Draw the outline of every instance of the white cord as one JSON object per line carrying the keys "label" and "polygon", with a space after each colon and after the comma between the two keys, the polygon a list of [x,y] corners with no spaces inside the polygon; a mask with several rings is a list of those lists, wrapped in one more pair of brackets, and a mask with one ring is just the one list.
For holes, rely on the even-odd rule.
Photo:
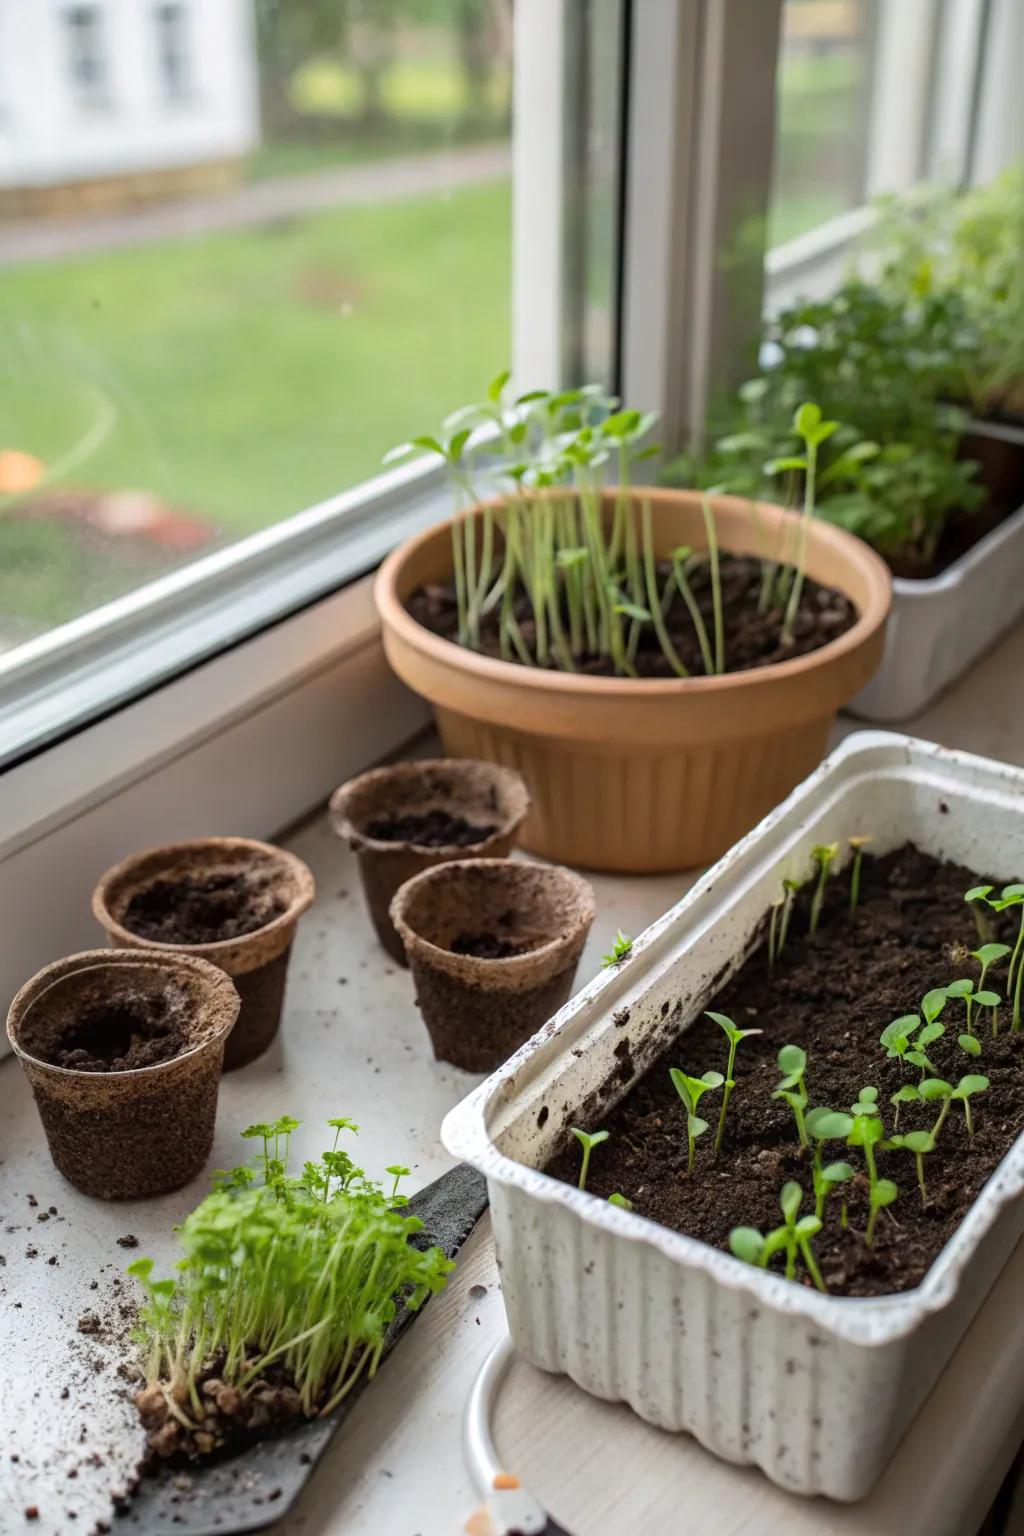
{"label": "white cord", "polygon": [[495,1345],[486,1358],[470,1390],[463,1419],[463,1448],[466,1465],[494,1523],[496,1536],[504,1536],[513,1531],[529,1536],[544,1532],[548,1522],[547,1514],[530,1494],[513,1479],[508,1480],[513,1486],[500,1486],[506,1477],[491,1435],[491,1423],[499,1391],[514,1354],[511,1338],[507,1335]]}

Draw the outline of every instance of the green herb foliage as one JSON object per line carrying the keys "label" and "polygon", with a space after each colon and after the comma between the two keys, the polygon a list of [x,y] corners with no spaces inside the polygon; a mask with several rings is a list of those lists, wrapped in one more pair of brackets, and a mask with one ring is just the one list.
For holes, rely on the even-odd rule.
{"label": "green herb foliage", "polygon": [[196,1380],[205,1362],[216,1358],[221,1379],[243,1390],[274,1362],[285,1368],[299,1393],[305,1414],[330,1412],[363,1376],[374,1375],[388,1330],[400,1306],[415,1308],[443,1286],[452,1264],[437,1246],[421,1251],[408,1240],[423,1229],[421,1221],[402,1214],[397,1173],[389,1196],[337,1145],[342,1132],[356,1130],[348,1118],[331,1120],[335,1144],[316,1162],[307,1162],[298,1178],[287,1175],[288,1141],[298,1122],[286,1116],[270,1124],[249,1127],[243,1134],[264,1144],[256,1169],[246,1164],[219,1176],[218,1185],[185,1220],[180,1229],[179,1279],[152,1280],[153,1260],[141,1258],[128,1268],[147,1294],[140,1321],[148,1350],[147,1377],[166,1383],[169,1408],[180,1421],[192,1428],[204,1414]]}
{"label": "green herb foliage", "polygon": [[628,956],[632,952],[633,940],[627,936],[619,929],[610,952],[606,953],[602,958],[602,967],[610,968]]}
{"label": "green herb foliage", "polygon": [[582,1149],[582,1157],[578,1185],[581,1190],[585,1189],[588,1175],[591,1155],[594,1148],[609,1139],[610,1132],[603,1130],[599,1130],[592,1133],[588,1133],[574,1126],[571,1130],[573,1136],[579,1141]]}
{"label": "green herb foliage", "polygon": [[869,1247],[873,1245],[876,1220],[880,1210],[892,1204],[898,1196],[898,1189],[893,1181],[878,1176],[874,1153],[874,1147],[884,1139],[884,1129],[877,1103],[877,1089],[872,1086],[861,1087],[858,1101],[851,1108],[852,1123],[848,1139],[848,1145],[862,1148],[869,1182],[869,1217],[864,1240]]}
{"label": "green herb foliage", "polygon": [[722,1030],[728,1042],[728,1052],[723,1094],[714,1147],[716,1153],[720,1150],[723,1139],[729,1100],[735,1085],[734,1072],[737,1049],[743,1039],[761,1034],[762,1030],[756,1029],[741,1030],[726,1015],[709,1010],[707,1014]]}
{"label": "green herb foliage", "polygon": [[686,1116],[686,1129],[688,1150],[687,1173],[693,1173],[696,1140],[708,1130],[708,1122],[699,1116],[697,1112],[700,1100],[707,1091],[721,1087],[725,1081],[722,1074],[715,1071],[707,1071],[699,1078],[692,1078],[677,1068],[670,1068],[671,1081],[684,1105]]}
{"label": "green herb foliage", "polygon": [[783,1187],[780,1197],[780,1205],[784,1219],[782,1226],[763,1236],[757,1228],[737,1227],[729,1234],[730,1249],[736,1257],[759,1268],[765,1268],[776,1253],[785,1252],[785,1278],[795,1280],[798,1257],[802,1258],[814,1285],[820,1291],[825,1291],[826,1287],[811,1246],[811,1240],[820,1232],[822,1223],[817,1215],[798,1216],[804,1195],[800,1185],[794,1181],[788,1181]]}
{"label": "green herb foliage", "polygon": [[794,1045],[785,1045],[779,1051],[777,1061],[779,1069],[783,1076],[772,1095],[773,1099],[781,1099],[788,1104],[794,1115],[797,1127],[800,1145],[806,1149],[809,1145],[804,1113],[807,1107],[808,1098],[804,1077],[806,1066],[806,1056],[802,1048]]}

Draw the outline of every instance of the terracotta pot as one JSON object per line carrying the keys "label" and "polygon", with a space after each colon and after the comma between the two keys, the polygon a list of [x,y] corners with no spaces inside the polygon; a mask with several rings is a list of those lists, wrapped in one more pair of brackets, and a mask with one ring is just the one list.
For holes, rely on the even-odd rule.
{"label": "terracotta pot", "polygon": [[[814,653],[760,669],[714,677],[656,680],[602,678],[522,666],[486,657],[437,636],[411,618],[405,602],[419,586],[446,581],[452,568],[450,524],[441,524],[403,544],[383,563],[374,588],[389,662],[401,679],[432,703],[446,753],[504,763],[523,774],[533,805],[520,837],[524,846],[553,859],[585,867],[638,873],[687,867],[713,861],[786,795],[822,759],[836,710],[863,687],[879,664],[891,594],[891,577],[882,559],[857,538],[817,520],[807,531],[807,571],[811,578],[844,591],[859,611],[851,630]],[[795,547],[797,517],[780,508],[759,504],[756,524],[747,501],[719,496],[714,501],[719,542],[729,552],[758,556]],[[698,494],[657,489],[651,493],[655,546],[660,555],[681,544],[707,548]]]}
{"label": "terracotta pot", "polygon": [[[422,870],[444,862],[470,858],[507,856],[529,808],[529,797],[520,775],[494,764],[461,759],[438,759],[396,764],[369,771],[341,786],[330,799],[332,826],[356,853],[368,908],[380,943],[397,962],[406,965],[405,951],[388,913],[397,888]],[[366,829],[376,818],[442,810],[481,827],[490,826],[494,830],[474,844],[427,846],[408,841],[390,841],[370,836]]]}
{"label": "terracotta pot", "polygon": [[[578,961],[595,913],[594,893],[587,880],[562,867],[504,860],[454,861],[426,870],[402,886],[392,902],[391,917],[404,944],[415,984],[418,1002],[437,1058],[474,1072],[492,1071],[538,1030],[569,997]],[[533,945],[505,958],[484,958],[449,948],[462,937],[484,935],[504,941],[510,946]]]}
{"label": "terracotta pot", "polygon": [[[55,1166],[81,1193],[105,1199],[128,1199],[166,1193],[181,1187],[199,1173],[210,1154],[225,1043],[238,1015],[240,998],[223,970],[191,955],[101,949],[74,955],[47,966],[19,990],[6,1021],[9,1038],[30,1082]],[[130,1029],[131,1011],[149,1007],[175,1020],[186,1047],[169,1060],[126,1070],[84,1070],[48,1061],[90,1013],[99,1019],[92,1039],[110,1039],[109,1031]]]}
{"label": "terracotta pot", "polygon": [[[279,1027],[291,946],[299,918],[311,906],[316,888],[311,871],[297,856],[265,843],[239,837],[211,837],[141,850],[106,872],[92,894],[92,910],[113,946],[176,954],[190,954],[212,962],[232,977],[242,1002],[237,1024],[227,1043],[224,1066],[227,1071],[248,1063],[267,1049]],[[210,942],[190,943],[165,942],[136,933],[125,921],[131,899],[150,890],[158,882],[172,882],[212,874],[240,874],[258,881],[260,891],[275,900],[277,909],[271,919],[245,934]]]}

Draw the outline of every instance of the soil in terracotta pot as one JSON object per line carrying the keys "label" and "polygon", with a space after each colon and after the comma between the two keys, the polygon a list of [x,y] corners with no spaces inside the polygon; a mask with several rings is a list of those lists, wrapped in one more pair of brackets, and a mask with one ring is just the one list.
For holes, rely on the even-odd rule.
{"label": "soil in terracotta pot", "polygon": [[411,812],[398,815],[383,815],[370,819],[362,829],[367,838],[385,842],[400,842],[426,848],[447,847],[471,847],[491,837],[497,829],[496,824],[476,825],[460,815],[437,808],[424,812]]}
{"label": "soil in terracotta pot", "polygon": [[[807,579],[791,643],[782,642],[783,609],[777,606],[762,614],[757,609],[763,568],[757,559],[722,553],[721,564],[726,672],[737,672],[765,666],[816,651],[851,628],[857,617],[855,606],[844,594]],[[457,612],[454,587],[442,585],[418,589],[408,601],[409,612],[416,621],[443,638],[454,640],[457,633]],[[666,615],[666,626],[682,662],[693,675],[705,675],[701,652],[687,608],[677,593]],[[640,678],[675,677],[648,624],[643,626],[635,664]],[[711,635],[713,622],[712,595],[707,562],[701,562],[689,574],[691,590]],[[486,616],[482,628],[482,651],[490,656],[500,657],[497,612]],[[527,598],[521,593],[516,604],[516,616],[528,650],[534,647],[533,619]],[[613,668],[608,658],[584,657],[577,670],[592,675],[612,675]],[[669,565],[659,564],[659,586],[663,588],[671,572]]]}
{"label": "soil in terracotta pot", "polygon": [[74,1022],[41,1058],[53,1065],[75,1070],[101,1073],[127,1071],[169,1061],[192,1045],[180,1000],[153,993],[124,994],[115,1000],[87,1006],[77,1016]]}
{"label": "soil in terracotta pot", "polygon": [[[967,953],[979,943],[963,894],[980,879],[966,868],[942,863],[908,845],[878,860],[864,858],[860,906],[852,920],[848,912],[848,877],[845,871],[830,881],[824,916],[815,936],[808,935],[809,889],[800,894],[782,961],[771,972],[763,944],[709,1005],[742,1027],[764,1031],[740,1043],[722,1152],[712,1154],[721,1093],[707,1093],[699,1109],[711,1128],[698,1142],[695,1172],[687,1177],[684,1113],[668,1072],[675,1065],[694,1076],[726,1066],[726,1039],[715,1024],[704,1017],[676,1040],[612,1110],[602,1113],[598,1104],[581,1105],[572,1122],[586,1130],[608,1129],[611,1139],[593,1152],[587,1189],[600,1197],[618,1191],[633,1201],[636,1213],[725,1249],[731,1228],[746,1224],[766,1232],[780,1225],[779,1195],[786,1180],[797,1180],[805,1190],[804,1214],[813,1209],[809,1155],[800,1153],[792,1110],[771,1096],[781,1077],[775,1061],[781,1045],[792,1043],[806,1050],[809,1106],[849,1110],[864,1085],[876,1085],[887,1134],[894,1129],[890,1097],[903,1083],[918,1081],[918,1070],[886,1058],[878,1036],[891,1020],[915,1011],[927,990],[979,972]],[[956,1084],[966,1073],[987,1075],[991,1087],[973,1099],[974,1141],[968,1140],[962,1105],[952,1105],[935,1150],[924,1158],[930,1203],[922,1205],[912,1156],[904,1151],[877,1151],[878,1173],[897,1182],[900,1197],[878,1216],[874,1247],[866,1247],[867,1191],[862,1151],[826,1142],[825,1162],[846,1159],[858,1175],[830,1196],[814,1250],[830,1293],[870,1297],[910,1289],[919,1283],[1024,1125],[1024,1034],[1009,1034],[1009,1008],[1003,1008],[1000,1036],[992,1039],[988,1016],[976,1026],[983,1054],[975,1060],[956,1043],[964,1027],[963,1002],[950,999],[942,1016],[947,1032],[927,1050],[940,1076]],[[569,1137],[547,1171],[574,1185],[579,1173],[579,1146]],[[939,1105],[909,1105],[900,1108],[900,1132],[932,1127]],[[1004,961],[986,983],[1002,992]],[[1015,937],[1016,919],[998,934],[1004,941]],[[840,1225],[843,1196],[848,1200],[849,1226]]]}
{"label": "soil in terracotta pot", "polygon": [[278,871],[232,867],[169,878],[159,877],[132,895],[121,918],[124,928],[150,942],[195,945],[235,939],[268,925],[285,910]]}

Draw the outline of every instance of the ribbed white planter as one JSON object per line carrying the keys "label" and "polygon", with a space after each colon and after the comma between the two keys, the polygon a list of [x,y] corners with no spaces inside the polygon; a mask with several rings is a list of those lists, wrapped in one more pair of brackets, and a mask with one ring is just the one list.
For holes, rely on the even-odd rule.
{"label": "ribbed white planter", "polygon": [[[938,576],[924,581],[895,577],[882,663],[872,679],[846,707],[859,718],[880,722],[904,720],[920,712],[954,681],[970,669],[1024,613],[1024,505]],[[984,426],[978,432],[1024,446],[1024,432],[1019,428]]]}
{"label": "ribbed white planter", "polygon": [[792,795],[703,877],[687,896],[636,941],[630,961],[590,982],[553,1020],[446,1118],[441,1135],[448,1150],[486,1173],[508,1322],[517,1350],[539,1368],[564,1373],[596,1397],[628,1402],[643,1419],[669,1430],[686,1430],[720,1457],[761,1467],[774,1482],[791,1491],[853,1501],[867,1494],[1024,1231],[1024,1137],[1010,1150],[917,1290],[888,1298],[852,1299],[826,1296],[742,1264],[728,1254],[569,1187],[539,1171],[563,1142],[569,1124],[598,1125],[604,1107],[620,1098],[666,1044],[695,1018],[747,956],[784,869],[808,868],[811,845],[869,833],[879,853],[906,842],[1009,881],[1024,874],[1024,772],[898,735],[866,731],[850,738]]}

